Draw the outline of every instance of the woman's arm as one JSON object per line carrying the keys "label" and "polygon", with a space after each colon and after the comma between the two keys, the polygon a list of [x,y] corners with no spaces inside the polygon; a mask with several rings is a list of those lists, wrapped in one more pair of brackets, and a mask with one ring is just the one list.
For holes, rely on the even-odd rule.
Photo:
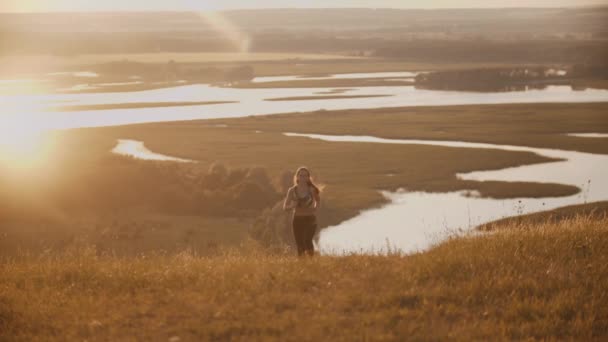
{"label": "woman's arm", "polygon": [[287,192],[283,205],[283,210],[287,211],[295,208],[295,206],[292,193],[293,189],[294,188],[290,188]]}

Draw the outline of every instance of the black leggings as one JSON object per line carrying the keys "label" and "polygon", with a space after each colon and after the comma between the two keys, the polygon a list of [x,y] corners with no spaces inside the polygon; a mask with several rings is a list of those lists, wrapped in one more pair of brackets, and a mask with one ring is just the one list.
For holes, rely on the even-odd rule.
{"label": "black leggings", "polygon": [[314,254],[313,238],[317,229],[316,217],[312,215],[308,215],[306,216],[294,216],[292,225],[293,229],[294,236],[297,248],[298,255],[301,256],[305,254],[313,256]]}

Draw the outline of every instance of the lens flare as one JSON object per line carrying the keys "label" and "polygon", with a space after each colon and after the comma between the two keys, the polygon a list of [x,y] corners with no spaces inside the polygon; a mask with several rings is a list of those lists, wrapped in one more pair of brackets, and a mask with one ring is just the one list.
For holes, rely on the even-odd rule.
{"label": "lens flare", "polygon": [[199,16],[217,32],[221,34],[230,41],[232,45],[236,48],[238,52],[245,53],[249,52],[251,45],[251,40],[249,36],[229,20],[220,12],[206,11],[202,12],[199,12]]}

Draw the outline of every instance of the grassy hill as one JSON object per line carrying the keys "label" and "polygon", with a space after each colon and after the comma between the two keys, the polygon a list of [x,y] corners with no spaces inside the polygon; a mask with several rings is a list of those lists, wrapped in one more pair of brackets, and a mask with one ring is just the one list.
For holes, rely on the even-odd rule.
{"label": "grassy hill", "polygon": [[538,222],[499,230],[494,233],[453,238],[426,252],[412,255],[358,256],[323,256],[299,260],[290,252],[265,251],[251,244],[203,257],[186,251],[169,255],[158,254],[127,258],[98,254],[93,248],[46,255],[14,257],[0,261],[0,340],[161,340],[180,341],[221,339],[226,340],[498,340],[546,339],[605,340],[608,336],[608,297],[605,290],[608,283],[608,219],[580,216],[558,222]]}

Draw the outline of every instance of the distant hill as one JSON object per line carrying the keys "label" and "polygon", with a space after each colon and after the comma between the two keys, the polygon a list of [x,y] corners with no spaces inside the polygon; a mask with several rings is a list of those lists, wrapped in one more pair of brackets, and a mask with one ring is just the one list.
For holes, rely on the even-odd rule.
{"label": "distant hill", "polygon": [[[321,53],[413,59],[417,60],[436,59],[443,55],[436,53],[437,49],[465,50],[464,61],[475,60],[498,62],[546,62],[548,57],[552,62],[585,63],[604,59],[608,41],[608,7],[589,8],[521,9],[453,9],[429,10],[363,9],[280,9],[224,11],[216,13],[170,12],[62,13],[0,13],[0,54],[50,54],[67,56],[92,53],[211,52],[235,52],[245,46],[248,52],[280,52]],[[528,51],[530,46],[540,51],[531,58],[517,51]],[[515,53],[518,58],[514,60],[504,54],[503,49]],[[487,47],[489,41],[498,41],[501,48]],[[551,50],[543,53],[545,42],[549,42]],[[520,46],[512,47],[512,42],[525,42]],[[482,53],[474,53],[479,44]],[[453,57],[445,56],[446,61],[452,61]],[[450,56],[459,55],[450,51]],[[550,58],[557,53],[559,58]]]}
{"label": "distant hill", "polygon": [[[529,34],[566,32],[571,34],[608,31],[608,7],[586,7],[588,8],[522,9],[447,9],[425,10],[369,9],[284,9],[238,10],[219,12],[225,19],[241,29],[250,32],[269,30],[368,30],[392,28],[399,28],[414,31],[428,31],[477,32],[481,34],[488,34],[492,32],[524,32]],[[205,31],[213,28],[201,14],[193,12],[138,12],[113,13],[0,13],[0,31],[21,32],[143,32]]]}

